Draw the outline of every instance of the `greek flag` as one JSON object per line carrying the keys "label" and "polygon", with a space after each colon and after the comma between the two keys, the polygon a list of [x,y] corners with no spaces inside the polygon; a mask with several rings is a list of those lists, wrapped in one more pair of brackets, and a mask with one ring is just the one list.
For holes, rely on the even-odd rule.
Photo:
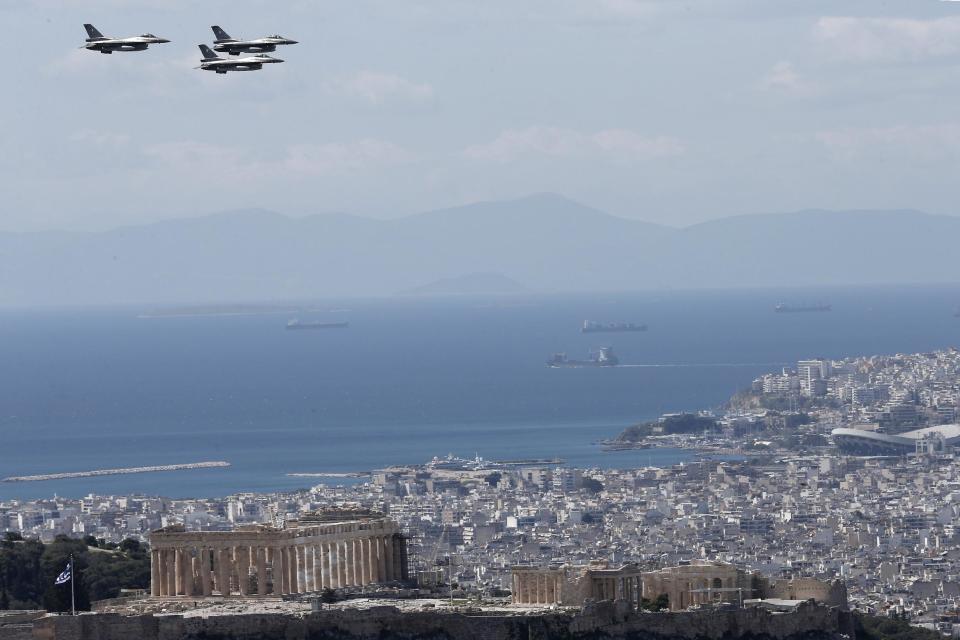
{"label": "greek flag", "polygon": [[58,576],[55,581],[55,585],[61,585],[66,583],[71,580],[72,571],[72,567],[69,561],[66,567]]}

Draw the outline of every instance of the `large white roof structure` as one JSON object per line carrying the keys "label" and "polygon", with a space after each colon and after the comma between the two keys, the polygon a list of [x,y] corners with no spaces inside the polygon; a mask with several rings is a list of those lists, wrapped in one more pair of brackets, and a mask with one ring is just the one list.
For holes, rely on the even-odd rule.
{"label": "large white roof structure", "polygon": [[837,428],[832,431],[831,435],[835,443],[843,452],[855,455],[904,455],[916,451],[918,441],[928,437],[938,437],[942,439],[945,446],[954,446],[960,444],[960,424],[945,424],[932,426],[896,434],[889,434],[850,428]]}

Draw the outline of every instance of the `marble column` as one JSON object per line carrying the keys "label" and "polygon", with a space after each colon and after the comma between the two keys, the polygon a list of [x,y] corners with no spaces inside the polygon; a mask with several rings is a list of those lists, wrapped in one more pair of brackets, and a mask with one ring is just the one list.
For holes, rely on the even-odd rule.
{"label": "marble column", "polygon": [[211,559],[211,587],[213,591],[220,592],[220,562],[219,549],[216,547],[212,547],[209,551]]}
{"label": "marble column", "polygon": [[193,596],[192,550],[188,549],[180,549],[181,556],[180,567],[181,594],[187,596]]}
{"label": "marble column", "polygon": [[157,549],[151,549],[151,596],[156,597],[161,595],[160,590],[161,585],[160,582],[160,551]]}
{"label": "marble column", "polygon": [[263,547],[257,547],[255,550],[255,554],[257,582],[257,596],[265,596],[268,592],[268,585],[266,567],[266,549]]}
{"label": "marble column", "polygon": [[393,536],[391,535],[384,538],[385,563],[386,573],[385,581],[392,581],[396,579],[394,571]]}
{"label": "marble column", "polygon": [[182,549],[178,548],[174,550],[174,583],[172,595],[181,595],[183,592],[183,570],[184,554]]}
{"label": "marble column", "polygon": [[295,572],[295,567],[292,567],[292,557],[293,555],[290,547],[281,547],[281,553],[283,557],[283,569],[284,593],[289,594],[295,593],[295,586],[291,578],[292,572]]}
{"label": "marble column", "polygon": [[306,592],[315,592],[313,576],[313,557],[310,545],[305,545],[302,547],[304,559],[304,568],[303,591]]}
{"label": "marble column", "polygon": [[344,541],[345,556],[346,578],[348,586],[354,586],[358,584],[355,573],[356,569],[356,562],[354,546],[354,539],[348,539]]}
{"label": "marble column", "polygon": [[220,548],[217,550],[218,570],[218,584],[221,595],[225,597],[231,595],[231,565],[230,550],[226,548]]}
{"label": "marble column", "polygon": [[291,593],[298,593],[302,592],[301,581],[302,570],[299,546],[294,546],[290,548],[291,574]]}
{"label": "marble column", "polygon": [[343,540],[337,539],[332,544],[332,554],[335,561],[335,566],[334,571],[339,588],[344,588],[348,586],[347,575],[347,569],[346,554]]}
{"label": "marble column", "polygon": [[282,547],[274,547],[271,551],[272,558],[273,592],[276,595],[283,595],[287,593],[285,585]]}
{"label": "marble column", "polygon": [[250,575],[250,547],[246,546],[241,546],[237,548],[237,561],[238,589],[241,595],[245,596],[249,595]]}
{"label": "marble column", "polygon": [[309,551],[311,558],[313,589],[315,591],[321,591],[323,587],[322,566],[321,555],[320,550],[318,545],[311,545]]}
{"label": "marble column", "polygon": [[373,538],[373,546],[374,560],[377,564],[377,582],[386,582],[387,578],[386,565],[383,548],[383,539],[380,535]]}
{"label": "marble column", "polygon": [[285,549],[286,554],[285,559],[285,566],[287,571],[288,589],[290,594],[298,594],[296,552],[295,547],[290,546]]}
{"label": "marble column", "polygon": [[321,544],[321,557],[323,581],[323,587],[335,588],[335,567],[331,555],[331,545],[328,541]]}
{"label": "marble column", "polygon": [[199,551],[199,566],[200,586],[202,595],[206,597],[210,596],[212,592],[211,575],[211,552],[209,548],[201,548]]}
{"label": "marble column", "polygon": [[177,586],[175,561],[176,553],[174,549],[170,549],[165,552],[166,558],[164,563],[166,575],[166,591],[165,595],[170,596],[175,596],[177,592],[176,590]]}
{"label": "marble column", "polygon": [[291,594],[296,593],[295,574],[296,574],[295,559],[295,554],[290,546],[282,548],[284,571],[284,576],[286,593]]}
{"label": "marble column", "polygon": [[289,593],[287,582],[287,572],[284,564],[285,556],[283,547],[276,547],[273,551],[274,562],[273,563],[273,569],[275,593],[285,595]]}
{"label": "marble column", "polygon": [[369,565],[369,548],[366,538],[360,538],[357,540],[358,552],[358,567],[360,574],[360,579],[362,586],[371,583]]}
{"label": "marble column", "polygon": [[303,593],[308,591],[306,581],[306,563],[305,548],[303,545],[299,545],[295,547],[294,546],[297,563],[297,575],[298,593]]}
{"label": "marble column", "polygon": [[380,582],[386,582],[389,578],[387,573],[386,556],[386,542],[384,537],[381,535],[376,538],[378,550],[377,552],[378,556],[378,569],[380,577]]}
{"label": "marble column", "polygon": [[379,583],[378,563],[376,546],[374,537],[370,537],[365,540],[367,555],[367,564],[370,575],[370,583]]}
{"label": "marble column", "polygon": [[320,547],[322,582],[323,587],[332,589],[336,588],[335,583],[335,564],[331,555],[331,546],[329,542],[321,542]]}
{"label": "marble column", "polygon": [[314,566],[312,548],[309,544],[303,547],[304,553],[304,584],[306,592],[315,592],[316,590],[314,576]]}
{"label": "marble column", "polygon": [[158,566],[160,585],[160,595],[165,596],[169,595],[168,590],[168,573],[166,565],[167,557],[167,549],[160,549],[158,552]]}
{"label": "marble column", "polygon": [[360,549],[360,564],[363,584],[371,584],[373,581],[370,560],[370,549],[369,538],[362,538],[358,541]]}
{"label": "marble column", "polygon": [[214,547],[210,549],[209,548],[211,573],[211,591],[221,592],[221,570],[220,565],[221,561],[219,548]]}
{"label": "marble column", "polygon": [[196,554],[191,557],[189,571],[190,569],[191,595],[197,596],[201,595],[200,582],[200,571],[199,567],[200,559],[199,550],[196,550]]}

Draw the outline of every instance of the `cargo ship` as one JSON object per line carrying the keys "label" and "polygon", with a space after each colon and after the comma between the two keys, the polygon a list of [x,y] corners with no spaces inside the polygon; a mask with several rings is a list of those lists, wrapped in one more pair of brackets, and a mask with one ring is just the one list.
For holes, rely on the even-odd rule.
{"label": "cargo ship", "polygon": [[612,347],[603,347],[595,351],[590,352],[587,360],[575,360],[569,359],[565,353],[557,353],[553,355],[551,359],[547,361],[547,365],[552,368],[575,367],[610,367],[619,365],[619,360],[613,352]]}
{"label": "cargo ship", "polygon": [[349,322],[342,322],[302,321],[298,319],[294,319],[289,321],[286,325],[286,330],[301,330],[324,329],[343,329],[349,327]]}
{"label": "cargo ship", "polygon": [[789,305],[785,303],[778,303],[774,308],[774,312],[781,313],[808,312],[827,312],[832,310],[832,306],[828,304],[802,305]]}
{"label": "cargo ship", "polygon": [[580,330],[583,333],[601,333],[624,332],[640,332],[647,331],[648,328],[646,324],[640,324],[619,322],[611,323],[603,323],[587,320],[585,320]]}

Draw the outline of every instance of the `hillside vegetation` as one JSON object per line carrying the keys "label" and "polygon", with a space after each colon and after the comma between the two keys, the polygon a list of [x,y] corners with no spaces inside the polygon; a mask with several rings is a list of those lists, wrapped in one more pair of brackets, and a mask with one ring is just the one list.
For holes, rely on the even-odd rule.
{"label": "hillside vegetation", "polygon": [[150,560],[148,551],[136,540],[128,539],[117,545],[103,543],[89,536],[82,540],[59,536],[49,545],[36,540],[22,539],[18,534],[8,533],[0,544],[0,609],[46,609],[52,611],[69,611],[71,597],[69,584],[55,585],[55,580],[67,565],[72,553],[75,561],[75,596],[77,610],[88,610],[92,601],[116,597],[122,588],[148,589],[150,580]]}

